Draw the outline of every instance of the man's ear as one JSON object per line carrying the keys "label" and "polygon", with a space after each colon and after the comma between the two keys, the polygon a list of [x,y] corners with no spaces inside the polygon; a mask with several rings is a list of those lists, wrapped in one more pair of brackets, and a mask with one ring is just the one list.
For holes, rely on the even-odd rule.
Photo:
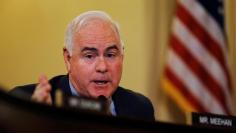
{"label": "man's ear", "polygon": [[70,62],[71,57],[68,50],[64,47],[63,50],[64,61],[66,66],[67,72],[70,73],[70,65],[71,67]]}

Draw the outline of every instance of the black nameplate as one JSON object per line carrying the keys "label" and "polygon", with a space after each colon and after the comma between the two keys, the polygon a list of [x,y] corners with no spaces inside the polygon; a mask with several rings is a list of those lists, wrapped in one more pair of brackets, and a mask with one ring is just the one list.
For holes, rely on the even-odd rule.
{"label": "black nameplate", "polygon": [[70,96],[67,95],[63,93],[62,93],[59,88],[56,92],[55,99],[55,103],[57,107],[62,107],[71,109],[75,109],[83,111],[87,111],[101,113],[105,114],[109,111],[106,111],[109,109],[107,100],[105,99],[100,98],[96,99],[86,97]]}
{"label": "black nameplate", "polygon": [[236,117],[232,116],[221,115],[206,113],[193,113],[191,114],[192,118],[192,121],[191,119],[192,125],[208,126],[212,126],[225,127],[236,128],[235,121],[236,123]]}

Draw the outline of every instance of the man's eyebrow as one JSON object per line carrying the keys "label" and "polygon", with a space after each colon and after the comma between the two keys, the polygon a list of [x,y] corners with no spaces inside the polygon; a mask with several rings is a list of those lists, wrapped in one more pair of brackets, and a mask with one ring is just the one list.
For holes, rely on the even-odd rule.
{"label": "man's eyebrow", "polygon": [[108,46],[110,47],[106,48],[106,51],[112,50],[113,49],[118,50],[120,49],[116,46],[118,45],[111,45],[113,46]]}
{"label": "man's eyebrow", "polygon": [[99,51],[95,48],[93,47],[85,47],[83,48],[82,48],[81,52],[88,51],[95,51],[93,52]]}

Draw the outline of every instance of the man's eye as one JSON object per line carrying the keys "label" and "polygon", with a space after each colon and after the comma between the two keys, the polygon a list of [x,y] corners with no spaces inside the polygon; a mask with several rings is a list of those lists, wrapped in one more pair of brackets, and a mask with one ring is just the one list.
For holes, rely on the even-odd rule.
{"label": "man's eye", "polygon": [[85,54],[84,57],[90,59],[94,58],[96,56],[92,54]]}
{"label": "man's eye", "polygon": [[117,55],[114,53],[108,53],[107,52],[106,57],[112,58],[110,57],[115,57]]}

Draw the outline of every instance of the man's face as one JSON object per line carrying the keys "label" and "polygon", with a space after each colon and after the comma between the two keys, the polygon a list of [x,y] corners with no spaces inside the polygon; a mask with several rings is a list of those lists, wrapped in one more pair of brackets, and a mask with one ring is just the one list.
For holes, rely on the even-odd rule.
{"label": "man's face", "polygon": [[121,78],[122,72],[123,57],[121,44],[118,36],[111,24],[100,20],[93,20],[86,25],[77,32],[75,33],[74,38],[74,44],[72,53],[72,57],[67,58],[67,63],[70,63],[67,67],[69,74],[70,79],[73,85],[81,95],[83,95],[95,98],[102,95],[108,98],[113,94],[119,84]]}

